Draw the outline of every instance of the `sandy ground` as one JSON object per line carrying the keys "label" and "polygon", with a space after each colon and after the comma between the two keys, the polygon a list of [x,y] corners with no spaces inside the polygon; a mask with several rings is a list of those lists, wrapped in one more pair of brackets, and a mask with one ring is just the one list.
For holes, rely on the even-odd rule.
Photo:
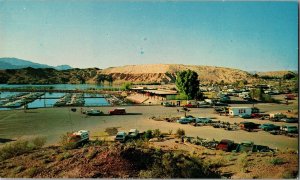
{"label": "sandy ground", "polygon": [[[58,142],[60,136],[64,133],[77,130],[86,129],[91,132],[91,136],[95,136],[104,131],[108,127],[117,127],[121,130],[129,131],[132,128],[136,128],[142,131],[150,129],[159,129],[163,132],[167,133],[171,130],[174,134],[179,127],[186,131],[186,135],[191,136],[198,136],[204,138],[220,140],[225,138],[240,142],[244,140],[250,140],[255,142],[256,144],[267,145],[273,148],[283,149],[288,148],[298,149],[298,138],[293,138],[281,135],[272,135],[264,131],[254,132],[248,132],[240,130],[236,131],[226,131],[222,129],[216,129],[210,126],[196,127],[189,125],[184,125],[176,123],[170,123],[162,121],[155,121],[148,118],[152,116],[169,117],[180,117],[184,115],[182,112],[177,112],[177,107],[147,106],[126,106],[126,111],[133,114],[129,115],[101,116],[87,116],[80,113],[80,108],[75,112],[71,112],[69,108],[49,108],[28,110],[26,113],[21,110],[7,111],[1,111],[0,116],[0,138],[16,139],[20,138],[24,138],[32,136],[46,136],[48,140],[48,144],[54,144]],[[221,121],[236,122],[238,123],[244,121],[244,119],[238,118],[231,118],[227,116],[220,116],[214,113],[212,108],[205,109],[197,108],[193,108],[188,114],[198,117],[213,117]],[[265,112],[271,112],[280,110],[285,111],[291,109],[297,110],[295,104],[288,105],[268,104],[255,105]],[[106,113],[116,107],[98,107],[94,109],[99,109]],[[252,119],[246,121],[252,121],[256,123],[271,123],[267,120],[258,120]],[[281,125],[286,124],[282,122],[276,122],[273,124]],[[296,122],[291,124],[298,125]]]}

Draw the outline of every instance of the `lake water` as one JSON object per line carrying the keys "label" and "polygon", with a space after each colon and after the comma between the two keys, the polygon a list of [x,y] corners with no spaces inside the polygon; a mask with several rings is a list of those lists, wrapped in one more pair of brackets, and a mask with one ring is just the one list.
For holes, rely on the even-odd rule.
{"label": "lake water", "polygon": [[[34,108],[49,107],[53,107],[53,106],[59,99],[61,97],[65,95],[65,93],[51,93],[47,92],[47,93],[40,98],[42,99],[37,99],[32,102],[28,104],[28,108]],[[109,104],[105,98],[103,98],[103,95],[99,94],[84,94],[85,104],[84,106],[104,106],[109,105]],[[20,94],[20,92],[1,92],[0,97],[1,98],[5,98],[14,95]],[[0,108],[0,110],[9,110],[9,108]],[[54,99],[48,99],[50,98],[56,98]]]}
{"label": "lake water", "polygon": [[[106,88],[111,88],[112,86],[106,86],[93,84],[60,84],[42,85],[24,85],[12,84],[14,85],[6,84],[0,84],[0,88],[22,88],[39,87],[53,87],[54,89],[67,90],[73,90],[78,89],[83,90],[91,88],[101,89]],[[117,88],[120,86],[114,86],[112,87]]]}

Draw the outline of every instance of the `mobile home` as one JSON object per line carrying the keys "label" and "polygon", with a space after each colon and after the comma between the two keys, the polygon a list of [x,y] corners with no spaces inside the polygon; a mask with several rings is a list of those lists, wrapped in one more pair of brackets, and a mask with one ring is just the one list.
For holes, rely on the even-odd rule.
{"label": "mobile home", "polygon": [[252,110],[251,107],[230,107],[229,110],[229,115],[233,116],[246,115],[251,115]]}

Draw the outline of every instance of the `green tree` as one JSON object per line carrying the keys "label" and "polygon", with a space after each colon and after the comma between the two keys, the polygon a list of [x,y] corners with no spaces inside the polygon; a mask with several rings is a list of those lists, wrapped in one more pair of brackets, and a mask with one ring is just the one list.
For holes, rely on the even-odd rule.
{"label": "green tree", "polygon": [[197,94],[199,91],[199,86],[200,82],[198,79],[198,74],[194,71],[189,70],[185,70],[177,73],[176,81],[176,85],[180,92],[181,92],[188,96],[189,99],[193,99],[196,98]]}
{"label": "green tree", "polygon": [[130,90],[132,86],[132,83],[131,82],[128,82],[124,83],[121,87],[122,90]]}
{"label": "green tree", "polygon": [[111,85],[112,87],[113,79],[112,75],[108,75],[107,74],[106,79],[109,83],[110,87]]}
{"label": "green tree", "polygon": [[296,77],[294,73],[288,73],[284,75],[283,78],[283,79],[288,80],[289,80]]}
{"label": "green tree", "polygon": [[96,83],[101,85],[102,84],[103,84],[106,79],[105,75],[103,74],[98,74],[96,78]]}

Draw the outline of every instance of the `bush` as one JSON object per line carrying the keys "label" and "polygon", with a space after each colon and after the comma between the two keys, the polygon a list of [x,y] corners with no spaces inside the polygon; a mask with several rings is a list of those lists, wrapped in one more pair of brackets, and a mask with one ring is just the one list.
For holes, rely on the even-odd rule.
{"label": "bush", "polygon": [[105,131],[109,136],[112,136],[117,134],[118,133],[118,129],[115,127],[111,127],[113,128],[106,128]]}
{"label": "bush", "polygon": [[58,161],[63,161],[61,160],[67,159],[73,156],[73,155],[68,152],[66,152],[64,153],[59,155],[58,157]]}
{"label": "bush", "polygon": [[0,161],[11,158],[15,156],[23,154],[30,151],[31,150],[35,148],[34,146],[30,145],[29,141],[21,140],[19,141],[14,142],[4,145],[0,150]]}
{"label": "bush", "polygon": [[213,172],[199,160],[191,156],[188,156],[181,153],[176,153],[170,152],[166,153],[160,152],[161,153],[156,153],[156,160],[150,167],[145,170],[140,171],[139,176],[141,178],[211,178],[215,178],[220,177],[220,176]]}
{"label": "bush", "polygon": [[36,148],[40,148],[44,146],[46,142],[46,137],[38,137],[34,138],[32,142]]}
{"label": "bush", "polygon": [[154,137],[153,136],[152,130],[147,130],[144,135],[145,140],[146,139],[150,139]]}
{"label": "bush", "polygon": [[280,158],[271,158],[270,163],[274,165],[281,165],[285,163],[284,159]]}
{"label": "bush", "polygon": [[77,143],[75,142],[69,142],[68,135],[69,133],[65,134],[64,134],[60,137],[60,141],[59,143],[63,148],[67,150],[74,149],[77,147]]}
{"label": "bush", "polygon": [[36,174],[37,170],[37,168],[36,167],[32,167],[32,168],[27,169],[25,173],[25,177],[27,177],[31,178]]}
{"label": "bush", "polygon": [[94,158],[98,152],[97,150],[93,149],[92,151],[87,154],[86,158],[90,160]]}
{"label": "bush", "polygon": [[155,129],[153,132],[153,136],[156,137],[160,137],[161,133],[159,129]]}
{"label": "bush", "polygon": [[22,166],[19,166],[14,169],[14,173],[16,173],[16,174],[21,172],[25,170],[26,169]]}
{"label": "bush", "polygon": [[180,137],[185,136],[185,131],[184,130],[179,128],[180,129],[177,129],[176,133],[177,137]]}

